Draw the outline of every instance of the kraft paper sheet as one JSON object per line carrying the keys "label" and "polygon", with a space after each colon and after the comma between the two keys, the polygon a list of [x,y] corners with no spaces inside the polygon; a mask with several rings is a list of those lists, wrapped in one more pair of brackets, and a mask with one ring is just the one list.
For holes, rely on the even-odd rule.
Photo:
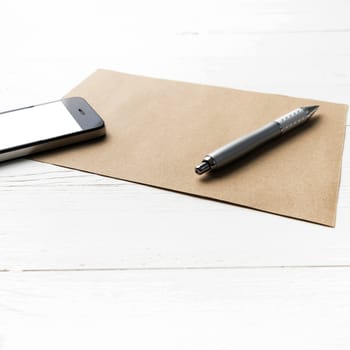
{"label": "kraft paper sheet", "polygon": [[[49,152],[33,158],[37,160],[103,175],[213,199],[331,226],[335,225],[342,156],[344,141],[347,109],[346,105],[278,95],[237,90],[233,89],[157,79],[99,69],[70,92],[67,96],[80,96],[86,99],[105,121],[107,133],[106,138]],[[284,137],[276,139],[244,158],[220,171],[202,176],[195,175],[194,168],[206,154],[236,138],[252,131],[298,107],[316,104],[320,105],[318,112],[310,121]]]}

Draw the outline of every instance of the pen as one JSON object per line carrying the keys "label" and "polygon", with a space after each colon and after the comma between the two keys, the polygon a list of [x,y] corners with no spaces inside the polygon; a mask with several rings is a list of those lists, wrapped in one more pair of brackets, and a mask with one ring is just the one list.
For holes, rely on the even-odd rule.
{"label": "pen", "polygon": [[285,134],[288,131],[309,120],[319,107],[320,106],[314,106],[300,107],[286,114],[251,133],[229,143],[206,155],[200,164],[195,167],[195,172],[199,175],[203,174],[213,169],[216,169],[234,161],[244,155],[275,137]]}

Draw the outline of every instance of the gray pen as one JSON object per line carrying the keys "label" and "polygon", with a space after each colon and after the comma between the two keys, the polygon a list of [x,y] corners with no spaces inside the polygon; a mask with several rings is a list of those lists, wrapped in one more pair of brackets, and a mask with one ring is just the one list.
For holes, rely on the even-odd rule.
{"label": "gray pen", "polygon": [[309,106],[307,107],[301,107],[294,110],[267,124],[261,128],[255,131],[221,147],[205,156],[200,164],[196,166],[195,171],[198,175],[205,173],[213,169],[219,168],[227,164],[232,162],[275,137],[282,135],[288,131],[305,122],[315,113],[319,106]]}

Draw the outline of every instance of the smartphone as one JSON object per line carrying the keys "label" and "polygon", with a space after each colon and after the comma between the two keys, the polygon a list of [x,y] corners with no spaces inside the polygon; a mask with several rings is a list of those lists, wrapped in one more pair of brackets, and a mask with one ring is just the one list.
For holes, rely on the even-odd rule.
{"label": "smartphone", "polygon": [[105,133],[105,128],[103,120],[89,104],[82,97],[73,97],[55,101],[36,105],[17,109],[4,112],[0,112],[0,162],[67,145],[103,136]]}

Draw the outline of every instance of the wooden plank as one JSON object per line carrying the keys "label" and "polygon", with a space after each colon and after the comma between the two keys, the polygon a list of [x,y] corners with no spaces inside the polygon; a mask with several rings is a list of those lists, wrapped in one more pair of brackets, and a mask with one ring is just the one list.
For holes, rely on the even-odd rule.
{"label": "wooden plank", "polygon": [[[3,165],[0,180],[2,199],[0,209],[2,213],[0,254],[0,269],[78,268],[83,267],[96,268],[165,267],[262,266],[266,265],[281,266],[306,265],[350,265],[350,239],[348,234],[350,211],[349,195],[350,187],[349,166],[344,167],[338,213],[338,222],[335,229],[230,205],[85,173],[25,160],[19,160]],[[347,143],[344,161],[348,165],[350,150]]]}
{"label": "wooden plank", "polygon": [[[272,93],[319,99],[346,104],[350,99],[350,77],[347,73],[348,64],[350,57],[350,49],[340,44],[333,48],[337,53],[324,52],[324,47],[336,42],[350,42],[350,33],[340,33],[329,37],[325,46],[324,35],[310,36],[299,36],[270,38],[268,42],[262,38],[256,42],[254,38],[237,37],[229,36],[222,45],[216,44],[223,50],[213,55],[207,47],[214,47],[217,41],[215,37],[198,42],[183,37],[178,40],[178,53],[174,55],[155,57],[144,55],[142,62],[135,57],[117,56],[112,53],[109,57],[104,55],[94,58],[86,58],[82,64],[80,57],[56,59],[45,58],[27,59],[13,59],[10,65],[0,66],[0,73],[3,83],[0,89],[0,110],[4,110],[56,99],[62,96],[99,67],[108,68],[131,73],[170,79]],[[288,48],[278,49],[280,41],[286,41],[299,48],[298,53],[292,53],[289,60],[285,59],[284,52]],[[315,43],[316,48],[307,48],[310,41]],[[198,50],[190,51],[189,47],[199,45]],[[198,52],[202,46],[208,51]],[[236,44],[237,48],[232,47],[232,41]],[[329,64],[333,59],[337,64]],[[139,53],[136,49],[135,54]]]}
{"label": "wooden plank", "polygon": [[321,349],[348,349],[350,338],[348,327],[350,320],[350,268],[318,268],[308,269],[298,268],[294,269],[268,269],[127,271],[0,273],[0,343],[3,350],[28,348],[43,349],[81,348],[88,349],[104,348],[141,349],[234,349]]}

